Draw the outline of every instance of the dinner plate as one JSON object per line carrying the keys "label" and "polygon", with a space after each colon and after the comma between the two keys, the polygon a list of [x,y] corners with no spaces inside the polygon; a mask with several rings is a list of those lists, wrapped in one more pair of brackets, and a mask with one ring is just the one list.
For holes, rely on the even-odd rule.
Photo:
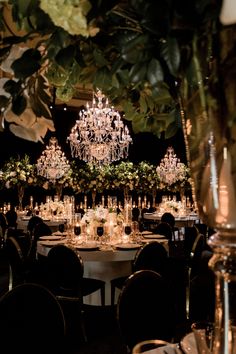
{"label": "dinner plate", "polygon": [[89,251],[97,250],[99,249],[99,245],[95,242],[87,242],[87,243],[76,245],[76,249],[80,250]]}
{"label": "dinner plate", "polygon": [[54,240],[61,240],[61,236],[59,235],[50,235],[46,236],[40,236],[39,239],[42,240],[51,240],[49,241]]}
{"label": "dinner plate", "polygon": [[154,233],[151,231],[145,230],[147,231],[143,231],[142,234],[143,235],[149,235]]}
{"label": "dinner plate", "polygon": [[198,351],[197,351],[195,338],[193,333],[189,333],[180,341],[181,347],[185,354],[198,354]]}
{"label": "dinner plate", "polygon": [[157,241],[156,242],[158,241],[160,243],[167,243],[168,241],[167,239],[163,239],[149,238],[144,238],[140,241],[143,243],[149,243],[153,241]]}
{"label": "dinner plate", "polygon": [[51,235],[58,236],[67,236],[67,232],[63,232],[57,231],[55,232]]}
{"label": "dinner plate", "polygon": [[137,249],[141,247],[140,244],[134,243],[123,243],[119,244],[117,244],[114,246],[118,249],[123,250],[130,250]]}
{"label": "dinner plate", "polygon": [[143,235],[143,237],[149,239],[149,238],[154,239],[160,239],[167,238],[163,235],[155,234],[151,233],[153,234],[149,234]]}
{"label": "dinner plate", "polygon": [[39,243],[44,246],[51,247],[56,245],[65,243],[67,241],[64,239],[62,240],[43,240],[41,241],[40,239]]}

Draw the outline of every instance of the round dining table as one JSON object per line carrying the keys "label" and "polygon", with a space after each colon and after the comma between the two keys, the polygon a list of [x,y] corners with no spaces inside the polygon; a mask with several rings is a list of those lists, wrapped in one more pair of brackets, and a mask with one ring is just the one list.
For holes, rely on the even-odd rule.
{"label": "round dining table", "polygon": [[[132,271],[132,262],[138,250],[144,242],[149,242],[156,239],[144,239],[140,244],[126,244],[120,245],[120,249],[114,245],[103,245],[97,249],[89,250],[85,247],[84,248],[79,245],[71,245],[82,258],[84,265],[84,276],[90,278],[95,278],[100,279],[106,282],[105,291],[105,305],[111,305],[111,294],[110,281],[114,278],[122,276],[130,275]],[[37,243],[37,253],[43,256],[46,256],[53,245],[58,244],[56,241],[45,241],[39,240]],[[91,305],[101,305],[101,301],[99,291],[84,297],[84,303]],[[159,242],[163,243],[164,247],[168,250],[168,240],[164,239],[158,239]],[[115,301],[117,301],[119,292],[116,296]]]}
{"label": "round dining table", "polygon": [[[175,216],[175,226],[178,227],[189,227],[193,226],[196,222],[199,222],[199,216],[196,214],[188,214],[190,215],[180,216]],[[153,213],[144,213],[143,218],[147,220],[154,221],[161,221],[162,214],[155,212]]]}
{"label": "round dining table", "polygon": [[[83,261],[84,265],[84,276],[90,278],[95,278],[100,279],[106,282],[105,291],[105,305],[110,305],[111,301],[110,280],[117,277],[131,274],[132,266],[132,261],[134,258],[138,249],[139,248],[129,249],[125,249],[119,250],[114,248],[94,250],[84,250],[75,248],[76,252],[80,255]],[[100,295],[98,291],[85,297],[84,298],[84,303],[91,305],[101,305]],[[45,246],[42,241],[37,241],[37,253],[46,257],[52,246]]]}

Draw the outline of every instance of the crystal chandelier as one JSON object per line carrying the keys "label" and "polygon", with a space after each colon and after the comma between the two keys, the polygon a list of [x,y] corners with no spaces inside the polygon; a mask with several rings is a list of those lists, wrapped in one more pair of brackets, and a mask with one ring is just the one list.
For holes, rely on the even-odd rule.
{"label": "crystal chandelier", "polygon": [[70,167],[69,163],[61,149],[56,138],[52,137],[53,138],[50,138],[49,144],[43,152],[39,159],[37,161],[37,171],[38,175],[40,175],[46,178],[50,181],[54,183],[57,181],[55,180],[62,178],[68,171]]}
{"label": "crystal chandelier", "polygon": [[114,161],[119,160],[128,156],[129,145],[132,141],[128,128],[124,124],[119,113],[113,109],[115,107],[109,107],[108,100],[99,89],[95,95],[97,99],[93,98],[92,107],[87,104],[86,110],[79,111],[79,119],[76,123],[67,139],[70,143],[71,151],[73,157],[77,157],[86,162],[99,165],[108,164]]}
{"label": "crystal chandelier", "polygon": [[186,175],[186,171],[185,164],[181,163],[179,159],[177,158],[173,148],[172,147],[168,147],[167,151],[164,157],[161,161],[160,165],[156,168],[157,173],[160,177],[160,181],[166,184],[171,185],[177,181],[185,179]]}

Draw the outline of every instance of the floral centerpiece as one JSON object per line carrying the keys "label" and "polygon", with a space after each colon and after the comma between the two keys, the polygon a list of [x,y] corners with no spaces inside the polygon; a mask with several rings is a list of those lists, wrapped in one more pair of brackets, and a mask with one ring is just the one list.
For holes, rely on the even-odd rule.
{"label": "floral centerpiece", "polygon": [[105,233],[109,236],[114,238],[118,235],[120,231],[120,227],[124,219],[122,212],[118,213],[112,208],[105,208],[101,206],[99,206],[93,209],[88,209],[83,216],[80,223],[84,223],[87,227],[87,233],[93,236],[95,235],[95,227],[100,226],[98,225],[103,225],[105,229]]}
{"label": "floral centerpiece", "polygon": [[114,165],[113,178],[111,188],[117,189],[119,190],[123,190],[124,192],[125,197],[128,196],[129,191],[132,191],[138,186],[139,180],[138,172],[135,166],[132,162],[125,162],[123,161],[118,164]]}
{"label": "floral centerpiece", "polygon": [[139,179],[138,187],[138,191],[146,193],[149,193],[153,191],[153,190],[157,190],[159,186],[159,178],[156,172],[156,167],[153,165],[145,161],[141,161],[137,166]]}
{"label": "floral centerpiece", "polygon": [[17,159],[12,157],[7,161],[3,167],[1,177],[2,182],[2,186],[4,186],[8,189],[13,188],[17,188],[18,195],[19,201],[19,205],[20,211],[22,208],[22,204],[24,193],[25,188],[31,185],[36,185],[37,181],[36,169],[35,165],[30,163],[30,159],[28,155],[26,155],[22,158],[18,157]]}

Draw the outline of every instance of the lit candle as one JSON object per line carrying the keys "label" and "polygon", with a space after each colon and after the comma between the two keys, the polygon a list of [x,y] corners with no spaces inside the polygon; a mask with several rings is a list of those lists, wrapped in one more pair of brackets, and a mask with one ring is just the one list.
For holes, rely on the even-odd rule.
{"label": "lit candle", "polygon": [[138,208],[141,208],[141,202],[142,204],[141,196],[139,196],[138,199]]}
{"label": "lit candle", "polygon": [[145,208],[147,204],[147,198],[148,197],[144,196],[144,204]]}

